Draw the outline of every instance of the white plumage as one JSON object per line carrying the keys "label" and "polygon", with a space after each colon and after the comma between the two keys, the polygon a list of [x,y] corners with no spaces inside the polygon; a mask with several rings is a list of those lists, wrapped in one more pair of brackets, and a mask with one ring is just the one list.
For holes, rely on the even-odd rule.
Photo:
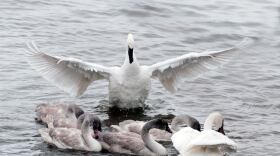
{"label": "white plumage", "polygon": [[209,70],[219,66],[231,58],[231,55],[241,50],[242,47],[247,44],[248,39],[244,41],[238,46],[229,49],[218,51],[208,51],[200,53],[191,53],[148,66],[140,66],[133,51],[134,49],[134,40],[132,34],[129,34],[127,41],[127,52],[124,64],[120,67],[107,67],[82,61],[78,59],[54,56],[49,55],[39,50],[34,43],[28,44],[29,49],[27,54],[29,64],[41,74],[46,79],[61,89],[74,96],[78,96],[82,95],[90,84],[94,81],[105,79],[109,81],[109,100],[111,104],[123,108],[129,108],[142,107],[149,93],[151,82],[151,78],[158,79],[168,91],[174,93],[177,89],[176,85],[181,78],[195,77]]}
{"label": "white plumage", "polygon": [[[223,119],[220,113],[211,113],[208,117],[205,123],[204,127],[205,129],[201,132],[200,132],[189,127],[184,128],[172,135],[171,139],[175,148],[178,150],[181,156],[201,156],[205,155],[216,156],[222,156],[228,153],[233,152],[237,150],[237,144],[229,138],[223,134]],[[220,131],[222,133],[220,133],[216,131]]]}

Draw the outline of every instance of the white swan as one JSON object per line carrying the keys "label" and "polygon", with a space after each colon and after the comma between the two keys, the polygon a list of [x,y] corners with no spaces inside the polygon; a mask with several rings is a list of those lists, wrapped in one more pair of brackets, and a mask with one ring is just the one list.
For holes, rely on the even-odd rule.
{"label": "white swan", "polygon": [[172,141],[174,146],[179,152],[182,156],[205,156],[203,155],[212,156],[222,156],[226,154],[227,153],[236,151],[237,147],[237,144],[226,136],[224,134],[223,126],[224,120],[221,114],[217,112],[210,114],[205,122],[204,126],[204,130],[201,132],[198,131],[188,127],[182,129],[174,134],[171,138]]}
{"label": "white swan", "polygon": [[98,152],[102,150],[102,146],[101,145],[97,140],[92,137],[92,131],[91,127],[93,127],[93,131],[99,131],[101,128],[101,123],[99,118],[95,116],[90,114],[86,114],[85,118],[82,125],[81,130],[74,128],[55,128],[50,124],[49,123],[49,128],[45,128],[39,129],[39,133],[41,134],[42,139],[46,142],[55,146],[61,149],[71,149],[89,151],[94,151]]}
{"label": "white swan", "polygon": [[[200,123],[194,118],[190,116],[186,115],[178,115],[173,118],[171,123],[171,127],[170,127],[173,132],[173,133],[179,131],[181,128],[186,127],[190,127],[196,130],[200,131]],[[114,130],[112,131],[123,132],[132,132],[138,134],[140,134],[143,126],[144,126],[146,122],[142,121],[126,120],[123,121],[118,124],[120,125],[113,125],[109,126]],[[156,129],[154,128],[149,131],[150,135],[157,141],[171,141],[171,139],[172,133],[170,133],[164,130]]]}
{"label": "white swan", "polygon": [[232,55],[238,51],[245,45],[244,42],[238,46],[229,49],[218,51],[207,51],[200,53],[189,53],[176,58],[171,59],[148,66],[141,66],[138,61],[134,52],[134,40],[132,34],[128,34],[127,44],[128,44],[125,61],[121,67],[106,67],[101,65],[85,62],[81,60],[72,58],[53,56],[45,53],[38,49],[34,43],[28,44],[29,50],[27,54],[29,64],[36,70],[46,79],[64,91],[74,96],[78,96],[82,95],[90,84],[94,81],[105,79],[109,81],[109,102],[114,106],[122,108],[130,108],[143,107],[151,86],[151,78],[158,79],[167,90],[173,93],[177,90],[176,83],[182,78],[188,78],[197,76],[226,62]]}
{"label": "white swan", "polygon": [[101,140],[99,140],[102,145],[102,147],[110,152],[115,153],[131,154],[151,156],[162,155],[167,155],[167,151],[165,147],[158,143],[154,140],[153,139],[149,133],[150,129],[156,128],[164,130],[171,132],[166,121],[161,119],[155,119],[145,123],[141,131],[141,135],[135,134],[137,133],[125,132],[109,132],[101,134],[100,139]]}

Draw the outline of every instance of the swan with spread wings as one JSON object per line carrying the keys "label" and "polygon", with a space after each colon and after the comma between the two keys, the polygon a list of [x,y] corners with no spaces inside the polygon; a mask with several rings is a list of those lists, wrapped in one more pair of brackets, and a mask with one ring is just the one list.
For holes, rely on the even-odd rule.
{"label": "swan with spread wings", "polygon": [[151,79],[158,79],[164,87],[167,90],[172,93],[176,92],[177,88],[176,84],[178,84],[182,78],[186,79],[197,76],[217,67],[228,61],[232,56],[243,48],[245,40],[241,44],[235,47],[218,51],[207,51],[199,53],[190,53],[174,58],[148,66],[144,66],[140,65],[134,52],[134,39],[132,34],[128,34],[127,43],[127,48],[125,60],[122,66],[107,67],[102,65],[86,62],[75,58],[65,57],[53,56],[41,51],[33,42],[28,44],[27,56],[29,64],[36,70],[46,79],[62,90],[74,96],[81,96],[92,82],[104,79],[109,80],[109,102],[112,106],[116,106],[120,108],[131,108],[144,107],[144,103],[148,96],[151,86]]}

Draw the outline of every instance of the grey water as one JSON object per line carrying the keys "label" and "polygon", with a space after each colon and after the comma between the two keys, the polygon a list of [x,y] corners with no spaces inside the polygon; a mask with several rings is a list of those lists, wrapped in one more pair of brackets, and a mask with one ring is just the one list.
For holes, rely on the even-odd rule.
{"label": "grey water", "polygon": [[[46,145],[38,135],[37,129],[42,127],[34,122],[34,108],[41,103],[55,101],[64,101],[75,102],[88,112],[96,113],[104,122],[104,129],[108,125],[126,119],[146,120],[159,116],[168,117],[179,114],[188,114],[196,118],[203,123],[208,114],[214,111],[219,111],[225,116],[225,127],[227,135],[238,144],[237,156],[265,155],[276,156],[280,155],[280,120],[279,116],[280,108],[280,6],[279,0],[245,0],[241,1],[231,0],[167,0],[163,1],[155,0],[132,1],[126,0],[109,0],[105,1],[87,0],[80,1],[70,0],[0,0],[0,129],[0,155],[113,155],[106,153],[93,153],[62,150]],[[148,65],[191,52],[200,52],[206,50],[218,50],[236,45],[245,36],[249,36],[257,40],[250,49],[242,52],[221,68],[206,73],[194,80],[185,79],[179,86],[178,92],[174,94],[167,92],[157,80],[152,81],[152,89],[146,102],[147,108],[143,111],[121,112],[114,110],[108,109],[108,94],[106,81],[98,81],[93,83],[81,98],[74,98],[55,87],[44,79],[25,62],[25,43],[34,39],[43,52],[54,55],[74,57],[87,61],[108,66],[121,65],[124,61],[126,45],[126,37],[129,32],[134,34],[136,46],[135,53],[140,63]],[[172,156],[177,154],[170,143],[164,143]]]}

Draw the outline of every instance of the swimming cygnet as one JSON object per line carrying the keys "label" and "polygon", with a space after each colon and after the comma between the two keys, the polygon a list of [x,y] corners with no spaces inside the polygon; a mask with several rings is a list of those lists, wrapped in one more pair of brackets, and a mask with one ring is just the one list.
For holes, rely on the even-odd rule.
{"label": "swimming cygnet", "polygon": [[[98,138],[98,131],[101,131],[101,123],[100,119],[96,116],[92,114],[85,114],[85,117],[82,124],[81,129],[81,130],[74,128],[54,128],[52,124],[48,124],[49,128],[45,128],[39,129],[39,133],[41,134],[42,139],[46,142],[55,146],[61,149],[70,149],[79,150],[90,151],[94,151],[98,152],[102,150],[102,146],[101,145],[95,138]],[[92,137],[92,129],[95,133],[97,137]]]}
{"label": "swimming cygnet", "polygon": [[[178,115],[172,119],[171,125],[171,129],[173,132],[177,132],[179,130],[184,127],[190,127],[199,131],[200,131],[200,123],[194,118],[188,115]],[[111,125],[111,127],[113,131],[124,132],[133,132],[139,134],[141,133],[141,129],[145,123],[146,122],[142,121],[127,120],[120,122],[119,125]],[[149,132],[154,139],[158,141],[171,141],[171,138],[172,134],[163,130],[157,129],[151,129]]]}
{"label": "swimming cygnet", "polygon": [[54,117],[53,122],[53,126],[56,127],[74,128],[76,128],[80,129],[82,124],[85,117],[85,115],[84,111],[80,112],[82,111],[75,112],[77,111],[77,109],[76,105],[69,105],[68,109],[67,110],[66,115],[64,117],[58,116]]}
{"label": "swimming cygnet", "polygon": [[[63,126],[64,123],[61,121],[63,121],[67,122],[64,124],[70,123],[73,121],[77,120],[77,119],[80,115],[84,114],[84,111],[78,106],[74,104],[56,103],[53,104],[41,104],[37,106],[35,112],[37,117],[34,119],[39,122],[47,125],[48,123],[48,117],[46,116],[52,116],[54,120],[55,124],[54,126],[57,127],[57,126],[62,127],[66,127],[68,126]],[[63,119],[59,121],[58,120],[60,119]],[[69,120],[70,121],[65,121],[67,120]],[[57,120],[58,122],[56,122]],[[75,121],[74,123],[76,123]],[[58,125],[62,125],[60,126]]]}
{"label": "swimming cygnet", "polygon": [[172,132],[169,127],[167,121],[166,121],[162,119],[154,119],[144,124],[144,125],[141,131],[140,135],[139,135],[135,133],[127,132],[107,132],[100,135],[100,142],[102,145],[102,147],[110,152],[115,153],[133,154],[140,155],[167,155],[167,150],[160,144],[153,139],[149,133],[150,130],[154,128],[160,129],[172,133]]}

